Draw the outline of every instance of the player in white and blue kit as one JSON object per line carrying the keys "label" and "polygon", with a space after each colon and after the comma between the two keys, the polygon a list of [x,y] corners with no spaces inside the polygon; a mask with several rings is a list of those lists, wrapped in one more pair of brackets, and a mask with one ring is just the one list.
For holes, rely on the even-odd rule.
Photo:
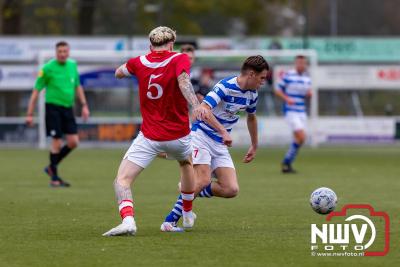
{"label": "player in white and blue kit", "polygon": [[295,57],[295,69],[291,70],[284,74],[275,91],[275,94],[281,98],[284,102],[283,107],[285,118],[294,135],[294,139],[282,162],[282,173],[295,173],[295,171],[292,167],[292,165],[300,148],[306,139],[306,133],[305,133],[307,117],[306,108],[306,98],[311,98],[311,80],[307,72],[307,59],[301,55]]}
{"label": "player in white and blue kit", "polygon": [[[243,160],[244,164],[250,162],[255,158],[258,143],[257,120],[255,115],[258,96],[257,90],[264,84],[268,74],[269,66],[262,56],[253,56],[246,59],[242,66],[240,75],[224,79],[217,83],[211,92],[206,95],[201,105],[205,113],[211,109],[213,115],[219,123],[217,130],[203,120],[195,122],[192,127],[193,161],[196,180],[195,195],[209,198],[214,196],[218,197],[231,198],[237,196],[239,189],[235,167],[227,147],[232,141],[229,134],[233,126],[239,121],[239,111],[247,111],[247,123],[251,141],[251,145]],[[182,214],[182,200],[180,196],[172,209],[161,226],[161,231],[168,232],[182,231],[182,228],[177,227],[177,223]],[[212,172],[216,177],[217,181],[211,181],[211,176]]]}

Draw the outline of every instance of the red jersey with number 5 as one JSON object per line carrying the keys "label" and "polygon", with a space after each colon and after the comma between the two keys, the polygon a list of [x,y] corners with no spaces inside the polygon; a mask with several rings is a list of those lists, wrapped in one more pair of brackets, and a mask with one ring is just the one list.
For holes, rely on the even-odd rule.
{"label": "red jersey with number 5", "polygon": [[166,51],[154,51],[149,54],[130,59],[126,64],[126,68],[129,73],[136,76],[138,80],[139,86],[140,108],[143,120],[141,130],[144,136],[149,139],[157,141],[167,141],[179,139],[189,134],[190,132],[188,104],[181,92],[177,78],[183,71],[190,75],[190,62],[188,56],[184,54]]}

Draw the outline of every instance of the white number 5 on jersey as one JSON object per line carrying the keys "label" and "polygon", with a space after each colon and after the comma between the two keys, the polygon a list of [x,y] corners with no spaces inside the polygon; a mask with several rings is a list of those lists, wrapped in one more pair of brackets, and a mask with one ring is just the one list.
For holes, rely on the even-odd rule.
{"label": "white number 5 on jersey", "polygon": [[[163,74],[156,75],[152,74],[149,79],[148,89],[147,96],[150,99],[160,99],[163,94],[163,89],[161,85],[156,83],[152,83],[152,79],[155,79],[161,76]],[[154,97],[150,90],[151,87],[155,87],[157,89],[157,93]]]}

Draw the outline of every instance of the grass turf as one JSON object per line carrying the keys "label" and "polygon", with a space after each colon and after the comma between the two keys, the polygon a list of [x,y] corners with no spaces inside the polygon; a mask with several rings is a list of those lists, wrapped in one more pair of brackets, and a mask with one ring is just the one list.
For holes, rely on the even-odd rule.
{"label": "grass turf", "polygon": [[[399,224],[400,148],[340,148],[304,149],[295,165],[301,172],[295,175],[283,175],[279,173],[279,162],[284,152],[280,149],[260,149],[256,160],[250,164],[239,163],[245,151],[232,150],[238,173],[241,191],[236,199],[200,199],[194,203],[198,218],[194,231],[184,233],[160,233],[159,227],[164,217],[171,208],[177,195],[178,169],[174,162],[157,159],[139,178],[134,189],[138,230],[137,237],[127,237],[105,238],[100,235],[120,222],[117,214],[112,184],[123,150],[76,150],[60,165],[60,172],[73,186],[68,189],[50,189],[47,184],[47,177],[41,172],[48,158],[46,151],[2,149],[0,153],[0,266],[164,266],[168,265],[209,266],[331,266],[400,266],[399,239]],[[391,251],[386,257],[310,257],[310,223],[324,223],[324,217],[313,212],[309,206],[308,199],[311,192],[322,185],[335,190],[339,198],[338,210],[347,203],[370,203],[377,210],[387,212],[391,218]]]}

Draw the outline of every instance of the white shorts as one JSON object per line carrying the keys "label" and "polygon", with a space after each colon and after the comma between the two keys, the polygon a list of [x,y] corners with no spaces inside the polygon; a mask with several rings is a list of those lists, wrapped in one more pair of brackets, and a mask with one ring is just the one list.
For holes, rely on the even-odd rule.
{"label": "white shorts", "polygon": [[210,165],[212,171],[220,167],[229,167],[235,169],[234,164],[228,150],[227,146],[216,141],[207,136],[202,130],[198,129],[196,131],[192,131],[193,155],[192,153],[193,161],[193,165],[199,164],[203,164]]}
{"label": "white shorts", "polygon": [[138,135],[134,140],[126,153],[123,159],[126,159],[138,165],[143,168],[146,168],[152,161],[160,152],[165,152],[172,156],[175,159],[179,161],[188,159],[192,153],[192,147],[191,136],[190,134],[186,136],[176,140],[166,141],[154,141],[147,138],[140,131]]}
{"label": "white shorts", "polygon": [[290,112],[290,111],[286,113],[285,118],[286,121],[292,131],[304,130],[306,129],[307,117],[306,113],[300,112]]}

